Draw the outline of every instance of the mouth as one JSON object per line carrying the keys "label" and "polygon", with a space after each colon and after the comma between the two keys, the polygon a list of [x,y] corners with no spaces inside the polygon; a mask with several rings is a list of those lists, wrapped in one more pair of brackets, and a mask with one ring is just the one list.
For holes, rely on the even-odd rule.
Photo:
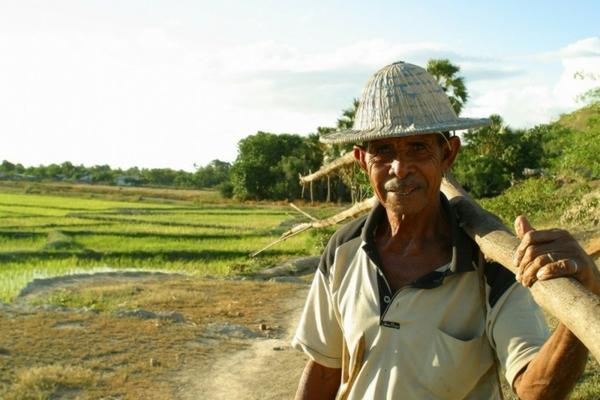
{"label": "mouth", "polygon": [[384,189],[388,192],[396,194],[399,196],[408,196],[419,190],[422,186],[414,180],[400,180],[395,178],[391,179],[384,184]]}
{"label": "mouth", "polygon": [[387,190],[401,196],[407,196],[419,189],[417,187],[413,187],[411,188],[393,189]]}

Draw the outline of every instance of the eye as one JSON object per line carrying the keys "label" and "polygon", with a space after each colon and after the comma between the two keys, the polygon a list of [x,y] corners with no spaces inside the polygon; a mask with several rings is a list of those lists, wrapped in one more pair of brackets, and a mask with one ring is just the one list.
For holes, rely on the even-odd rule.
{"label": "eye", "polygon": [[428,147],[423,143],[414,143],[410,146],[415,150],[424,150]]}
{"label": "eye", "polygon": [[371,153],[376,157],[384,157],[388,156],[393,155],[394,152],[392,147],[388,145],[378,145],[380,146],[375,146],[371,149]]}
{"label": "eye", "polygon": [[394,153],[393,152],[393,148],[392,150],[391,146],[382,146],[376,149],[376,154],[382,155],[386,155]]}
{"label": "eye", "polygon": [[428,146],[426,143],[418,142],[414,142],[409,145],[410,149],[413,153],[422,153],[427,151],[428,150]]}

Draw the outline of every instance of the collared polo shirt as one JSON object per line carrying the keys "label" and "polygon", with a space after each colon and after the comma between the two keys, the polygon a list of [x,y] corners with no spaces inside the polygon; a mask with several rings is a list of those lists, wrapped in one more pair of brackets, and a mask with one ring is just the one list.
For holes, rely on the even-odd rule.
{"label": "collared polo shirt", "polygon": [[[530,362],[549,335],[543,316],[527,290],[515,282],[513,275],[498,264],[490,263],[485,266],[486,308],[484,312],[476,261],[479,253],[476,245],[463,231],[451,206],[442,194],[442,203],[452,230],[452,261],[393,293],[382,272],[374,240],[375,228],[385,215],[385,208],[379,204],[369,214],[342,227],[330,240],[314,278],[292,345],[303,351],[314,361],[329,368],[341,368],[343,350],[360,361],[351,373],[352,379],[346,394],[346,399],[497,399],[499,390],[494,372],[493,350],[497,355],[511,385],[518,372]],[[360,341],[365,350],[357,356]]]}

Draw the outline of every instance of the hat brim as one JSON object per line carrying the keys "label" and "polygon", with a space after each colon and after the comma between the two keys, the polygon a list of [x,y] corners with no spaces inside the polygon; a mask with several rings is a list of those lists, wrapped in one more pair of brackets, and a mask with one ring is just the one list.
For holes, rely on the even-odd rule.
{"label": "hat brim", "polygon": [[358,130],[350,129],[331,133],[320,138],[321,142],[329,144],[357,143],[378,140],[387,138],[400,137],[440,132],[460,130],[489,126],[492,121],[488,118],[482,118],[478,119],[468,118],[458,118],[446,123],[438,123],[428,126],[417,126],[413,125],[406,127],[391,127],[387,126],[364,130]]}

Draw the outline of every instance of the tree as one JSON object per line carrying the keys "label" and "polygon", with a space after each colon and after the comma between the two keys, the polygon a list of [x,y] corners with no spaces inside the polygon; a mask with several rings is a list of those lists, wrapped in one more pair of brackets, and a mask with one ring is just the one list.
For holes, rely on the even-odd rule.
{"label": "tree", "polygon": [[542,136],[539,131],[534,130],[522,131],[514,131],[505,125],[500,115],[491,115],[491,126],[467,131],[464,135],[465,144],[453,167],[453,172],[462,185],[476,197],[487,197],[499,194],[505,189],[509,187],[514,180],[522,178],[524,168],[530,168],[534,169],[540,166],[544,152],[542,146]]}
{"label": "tree", "polygon": [[231,179],[234,197],[242,200],[283,199],[292,199],[299,196],[298,175],[306,173],[310,169],[316,169],[322,163],[322,156],[316,135],[312,135],[307,138],[290,134],[276,134],[259,131],[257,134],[246,137],[238,143],[238,155],[231,169]]}
{"label": "tree", "polygon": [[359,100],[354,97],[353,102],[351,107],[343,110],[341,117],[337,119],[337,125],[336,125],[338,129],[351,129],[353,126],[356,114],[359,104]]}
{"label": "tree", "polygon": [[15,172],[16,167],[15,164],[12,163],[7,160],[3,160],[1,165],[0,166],[0,172],[2,172],[8,174]]}
{"label": "tree", "polygon": [[456,114],[459,115],[468,98],[468,93],[464,82],[464,78],[456,75],[460,70],[460,67],[451,63],[448,59],[430,59],[427,64],[427,70],[438,82],[446,93]]}
{"label": "tree", "polygon": [[230,175],[231,163],[215,159],[205,166],[201,167],[198,167],[194,175],[194,182],[196,186],[205,188],[216,187],[222,183],[230,180]]}

